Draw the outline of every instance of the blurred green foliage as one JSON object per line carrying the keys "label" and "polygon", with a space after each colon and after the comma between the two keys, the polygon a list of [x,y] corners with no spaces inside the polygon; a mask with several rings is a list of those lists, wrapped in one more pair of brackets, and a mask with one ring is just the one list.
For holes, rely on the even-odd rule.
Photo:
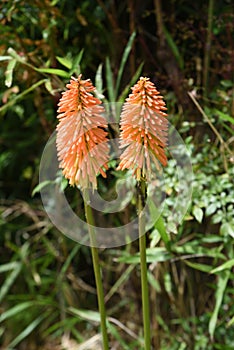
{"label": "blurred green foliage", "polygon": [[[234,169],[233,165],[234,115],[232,57],[234,21],[231,1],[215,1],[212,15],[211,46],[207,51],[208,3],[200,0],[192,3],[185,0],[163,2],[159,1],[96,1],[42,0],[30,1],[2,0],[0,4],[0,115],[1,121],[0,150],[0,333],[2,349],[71,349],[73,345],[94,337],[98,333],[99,319],[96,309],[95,286],[89,249],[67,239],[52,225],[43,209],[36,187],[41,154],[50,135],[55,130],[57,102],[71,75],[83,74],[84,78],[91,78],[97,87],[99,96],[104,101],[123,101],[140,74],[149,76],[166,99],[170,121],[179,131],[187,147],[193,166],[193,194],[189,210],[179,226],[174,225],[171,211],[179,193],[174,160],[170,159],[164,174],[163,191],[165,195],[164,211],[148,233],[148,248],[149,276],[152,317],[152,341],[155,349],[190,350],[215,349],[229,350],[234,348],[234,275],[233,271],[234,261],[233,245],[234,231]],[[109,323],[108,328],[113,346],[119,349],[142,349],[141,308],[137,242],[126,246],[101,252]],[[115,186],[124,176],[115,172],[116,161],[112,161],[107,182],[99,179],[100,190],[106,198],[112,198]],[[66,193],[74,208],[83,210],[81,196],[67,187]],[[122,221],[135,215],[134,199],[124,214],[115,216],[115,225],[121,225]],[[209,80],[208,91],[204,94],[204,60],[207,54],[210,59],[206,74]],[[162,32],[159,31],[159,18],[163,21]],[[189,90],[196,103],[187,95]],[[168,226],[173,232],[168,235]]]}

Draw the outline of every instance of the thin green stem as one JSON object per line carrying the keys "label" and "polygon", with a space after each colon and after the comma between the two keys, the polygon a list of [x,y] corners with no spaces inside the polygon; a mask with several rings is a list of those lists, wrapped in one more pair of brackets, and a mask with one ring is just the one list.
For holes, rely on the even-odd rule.
{"label": "thin green stem", "polygon": [[147,275],[146,251],[145,223],[145,215],[143,211],[144,206],[145,194],[145,181],[138,182],[139,187],[138,200],[138,207],[139,229],[139,243],[140,255],[141,277],[142,301],[143,316],[144,332],[145,350],[151,350],[150,329],[150,323],[149,300],[149,295]]}
{"label": "thin green stem", "polygon": [[86,219],[88,226],[91,248],[92,257],[94,272],[97,291],[98,303],[99,310],[101,322],[101,327],[103,343],[103,350],[109,350],[107,331],[106,320],[106,312],[104,298],[103,284],[102,283],[100,263],[98,253],[98,248],[95,247],[96,240],[94,226],[94,220],[93,216],[92,209],[89,204],[89,196],[88,189],[84,189],[84,203]]}

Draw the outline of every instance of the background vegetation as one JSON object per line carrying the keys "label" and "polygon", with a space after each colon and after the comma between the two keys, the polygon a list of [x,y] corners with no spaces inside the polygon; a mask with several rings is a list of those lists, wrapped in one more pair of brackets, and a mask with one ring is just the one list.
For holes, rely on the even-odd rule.
{"label": "background vegetation", "polygon": [[[57,102],[71,75],[83,74],[84,78],[91,78],[107,101],[123,101],[131,85],[140,75],[149,76],[166,99],[170,122],[177,128],[186,144],[192,160],[194,174],[192,203],[183,221],[168,238],[164,230],[171,222],[170,210],[179,191],[174,174],[174,161],[170,159],[166,171],[164,188],[166,203],[162,218],[148,232],[148,251],[150,292],[152,316],[151,320],[154,349],[171,350],[206,350],[215,349],[230,350],[234,348],[234,256],[233,249],[234,227],[234,169],[233,165],[234,121],[233,60],[234,15],[232,2],[228,0],[191,1],[183,0],[162,2],[158,0],[151,1],[127,0],[122,1],[88,0],[83,1],[57,0],[0,0],[0,19],[0,104],[1,131],[0,138],[0,244],[0,349],[98,349],[100,339],[94,280],[89,247],[81,246],[65,237],[52,225],[44,211],[37,188],[40,157],[47,140],[56,127]],[[137,248],[136,242],[123,247],[100,252],[104,273],[104,283],[112,349],[142,349],[142,331],[140,289]],[[100,181],[101,191],[111,197],[117,178],[113,165],[108,174],[108,188]],[[67,188],[67,194],[76,209],[82,206],[81,199]],[[128,212],[130,218],[135,209],[133,205]],[[91,346],[81,344],[91,338]],[[117,217],[117,223],[121,224],[121,217]]]}

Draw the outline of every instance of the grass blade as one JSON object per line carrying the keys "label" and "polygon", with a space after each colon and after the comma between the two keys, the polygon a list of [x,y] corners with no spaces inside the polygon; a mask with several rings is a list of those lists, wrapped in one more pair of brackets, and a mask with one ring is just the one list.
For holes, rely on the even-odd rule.
{"label": "grass blade", "polygon": [[71,71],[69,72],[69,76],[73,74],[74,73],[76,73],[78,76],[80,73],[80,63],[82,59],[84,51],[84,50],[83,48],[75,58],[72,65]]}
{"label": "grass blade", "polygon": [[95,78],[95,83],[96,91],[95,93],[98,98],[103,99],[105,96],[101,93],[103,93],[103,85],[102,72],[103,66],[101,63],[98,67]]}
{"label": "grass blade", "polygon": [[16,261],[8,263],[7,263],[0,266],[0,273],[15,269],[18,265],[18,262]]}
{"label": "grass blade", "polygon": [[129,40],[126,46],[123,54],[122,57],[120,65],[118,72],[116,83],[115,92],[115,98],[117,99],[118,92],[124,68],[131,50],[132,49],[132,45],[136,35],[136,32],[133,32],[129,39]]}
{"label": "grass blade", "polygon": [[46,73],[56,75],[64,78],[68,78],[70,77],[70,73],[67,72],[63,70],[54,68],[35,68],[35,70],[42,73]]}
{"label": "grass blade", "polygon": [[218,317],[219,309],[220,309],[224,294],[230,275],[230,270],[225,270],[219,275],[218,280],[218,282],[216,292],[216,302],[215,307],[210,320],[209,325],[209,333],[211,337],[212,341],[213,339],[214,333],[216,326]]}
{"label": "grass blade", "polygon": [[34,301],[30,301],[28,302],[24,302],[15,306],[8,310],[4,312],[0,315],[0,322],[2,322],[11,317],[16,315],[17,313],[21,312],[26,309],[30,307],[35,305],[35,303]]}
{"label": "grass blade", "polygon": [[179,65],[180,69],[183,69],[184,65],[184,62],[182,56],[180,54],[178,47],[175,42],[168,30],[167,30],[165,26],[164,25],[163,30],[164,34],[166,38],[167,42],[173,53]]}
{"label": "grass blade", "polygon": [[41,323],[43,319],[47,317],[47,314],[43,314],[38,317],[23,330],[8,346],[8,349],[12,349],[13,348],[17,345],[24,339]]}
{"label": "grass blade", "polygon": [[215,268],[211,271],[209,272],[213,273],[216,273],[222,271],[226,269],[229,269],[233,267],[234,265],[234,259],[231,259],[221,265]]}
{"label": "grass blade", "polygon": [[22,266],[21,262],[20,264],[19,262],[16,267],[14,269],[8,276],[5,280],[5,281],[2,286],[0,290],[0,302],[2,301],[5,296],[8,292],[14,282],[21,270]]}
{"label": "grass blade", "polygon": [[113,79],[113,76],[110,63],[110,60],[107,56],[106,61],[106,74],[107,86],[107,90],[108,94],[109,102],[115,102],[115,91]]}

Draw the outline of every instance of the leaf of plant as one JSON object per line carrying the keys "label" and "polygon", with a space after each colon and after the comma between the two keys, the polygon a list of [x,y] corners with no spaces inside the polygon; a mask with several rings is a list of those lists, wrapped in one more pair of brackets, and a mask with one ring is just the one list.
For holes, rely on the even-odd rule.
{"label": "leaf of plant", "polygon": [[217,204],[216,203],[213,203],[209,204],[209,205],[206,209],[206,216],[210,216],[211,215],[215,212],[217,208]]}
{"label": "leaf of plant", "polygon": [[224,294],[230,275],[230,270],[225,270],[218,276],[218,280],[217,287],[215,295],[216,295],[216,300],[215,307],[209,322],[209,333],[211,337],[212,341],[213,339],[214,333],[216,326],[218,317],[219,309],[220,309]]}
{"label": "leaf of plant", "polygon": [[60,69],[50,68],[35,68],[35,70],[42,73],[46,73],[55,75],[65,78],[70,78],[70,73]]}
{"label": "leaf of plant", "polygon": [[234,323],[234,315],[231,319],[231,321],[230,319],[227,326],[229,327],[233,325]]}
{"label": "leaf of plant", "polygon": [[31,333],[42,321],[48,315],[43,314],[38,317],[25,328],[24,331],[21,332],[8,346],[9,349],[13,348],[17,345]]}
{"label": "leaf of plant", "polygon": [[230,260],[221,265],[210,271],[210,273],[215,273],[225,270],[225,269],[229,269],[233,267],[234,265],[234,259],[230,259]]}
{"label": "leaf of plant", "polygon": [[54,96],[55,94],[55,90],[53,89],[51,81],[49,79],[45,82],[45,86],[47,90],[50,94]]}
{"label": "leaf of plant", "polygon": [[35,302],[33,301],[27,301],[29,302],[24,302],[20,304],[18,304],[10,309],[4,312],[0,315],[0,322],[2,322],[11,317],[16,315],[17,313],[21,312],[26,309],[30,307],[35,305]]}
{"label": "leaf of plant", "polygon": [[99,312],[91,311],[92,310],[77,309],[73,307],[69,307],[68,310],[72,312],[74,314],[85,320],[95,322],[100,323],[100,316]]}
{"label": "leaf of plant", "polygon": [[204,264],[197,263],[191,262],[188,260],[184,260],[185,263],[189,266],[197,270],[208,273],[211,272],[211,271],[213,267],[213,266],[208,265]]}
{"label": "leaf of plant", "polygon": [[75,58],[73,62],[72,67],[69,73],[69,76],[73,74],[74,73],[76,73],[78,76],[80,73],[80,63],[82,59],[84,51],[84,50],[83,48]]}
{"label": "leaf of plant", "polygon": [[108,323],[108,329],[114,338],[118,341],[119,345],[121,345],[121,349],[128,350],[129,350],[129,346],[123,339],[120,335],[117,329],[114,325],[109,322]]}
{"label": "leaf of plant", "polygon": [[227,114],[222,112],[223,111],[215,110],[215,113],[218,114],[218,115],[222,120],[227,121],[233,124],[234,124],[234,118]]}
{"label": "leaf of plant", "polygon": [[166,38],[167,42],[177,61],[181,69],[183,69],[184,65],[184,61],[183,58],[180,53],[177,45],[173,38],[169,32],[166,28],[167,27],[163,26],[163,31]]}
{"label": "leaf of plant", "polygon": [[5,74],[6,78],[5,79],[5,84],[7,87],[11,87],[12,83],[13,75],[13,71],[16,65],[17,61],[16,59],[11,59],[8,64],[7,67]]}
{"label": "leaf of plant", "polygon": [[199,223],[201,223],[203,218],[203,211],[200,207],[196,206],[193,207],[193,212],[192,212],[194,216]]}
{"label": "leaf of plant", "polygon": [[67,68],[70,69],[72,68],[72,62],[69,58],[65,57],[56,56],[56,58],[59,62],[60,63]]}
{"label": "leaf of plant", "polygon": [[135,33],[134,31],[130,37],[123,54],[122,57],[116,81],[115,92],[115,98],[117,101],[118,92],[124,68],[129,55],[132,48],[132,45],[136,35],[136,31]]}
{"label": "leaf of plant", "polygon": [[7,277],[1,287],[0,292],[0,302],[2,301],[5,296],[8,292],[14,282],[21,270],[22,266],[22,265],[19,261],[17,265],[13,270]]}
{"label": "leaf of plant", "polygon": [[[146,249],[146,255],[147,263],[158,262],[166,261],[171,259],[172,257],[172,255],[163,247],[153,247],[155,248],[150,248]],[[117,259],[118,262],[123,262],[131,264],[139,264],[140,262],[140,254],[138,253],[134,255],[131,255],[127,254]]]}
{"label": "leaf of plant", "polygon": [[115,102],[115,91],[113,79],[113,75],[112,72],[109,58],[107,56],[106,61],[106,72],[107,90],[108,94],[109,102]]}
{"label": "leaf of plant", "polygon": [[103,65],[101,64],[99,64],[95,77],[95,86],[97,90],[98,93],[101,94],[102,94],[103,88],[103,86],[102,71]]}
{"label": "leaf of plant", "polygon": [[229,234],[233,239],[234,237],[234,225],[233,225],[230,223],[226,223],[228,222],[222,224],[220,229],[220,233],[224,235]]}
{"label": "leaf of plant", "polygon": [[15,269],[16,268],[17,268],[19,263],[16,261],[8,263],[1,265],[0,266],[0,273],[3,272],[4,272]]}
{"label": "leaf of plant", "polygon": [[123,273],[120,277],[111,288],[105,298],[105,301],[109,300],[125,281],[125,280],[129,278],[129,276],[135,267],[135,265],[130,265]]}
{"label": "leaf of plant", "polygon": [[46,186],[51,184],[51,181],[49,180],[45,180],[47,181],[44,181],[40,183],[33,189],[32,193],[32,197],[37,193],[39,193],[41,189],[45,187]]}

